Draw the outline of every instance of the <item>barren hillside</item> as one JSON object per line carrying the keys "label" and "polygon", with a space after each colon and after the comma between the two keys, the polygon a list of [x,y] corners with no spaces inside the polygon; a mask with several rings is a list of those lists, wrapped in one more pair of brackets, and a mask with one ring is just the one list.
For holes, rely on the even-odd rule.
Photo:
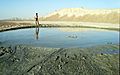
{"label": "barren hillside", "polygon": [[42,19],[42,20],[49,21],[75,21],[90,22],[96,22],[111,23],[119,23],[120,11],[120,9],[92,9],[78,8],[64,8],[66,9],[61,9],[50,14],[49,14],[43,18]]}

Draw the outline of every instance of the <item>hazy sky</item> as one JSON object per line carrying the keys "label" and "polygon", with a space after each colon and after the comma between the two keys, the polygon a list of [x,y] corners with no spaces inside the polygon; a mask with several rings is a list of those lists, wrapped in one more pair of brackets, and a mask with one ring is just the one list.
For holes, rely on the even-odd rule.
{"label": "hazy sky", "polygon": [[28,18],[32,18],[37,11],[39,14],[39,15],[43,16],[48,14],[56,10],[63,8],[78,8],[82,7],[89,8],[94,8],[92,9],[97,8],[120,8],[120,0],[0,0],[0,19],[12,18],[13,17]]}

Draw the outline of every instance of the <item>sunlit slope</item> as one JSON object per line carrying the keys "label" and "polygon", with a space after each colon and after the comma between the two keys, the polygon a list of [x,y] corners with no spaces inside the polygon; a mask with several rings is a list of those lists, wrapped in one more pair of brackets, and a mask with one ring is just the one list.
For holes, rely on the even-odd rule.
{"label": "sunlit slope", "polygon": [[50,21],[73,21],[88,22],[97,22],[100,23],[98,22],[102,23],[100,22],[105,23],[119,23],[120,11],[119,7],[118,9],[92,9],[78,8],[64,8],[66,9],[61,9],[50,14],[49,14],[46,16],[42,18],[41,19],[41,20]]}

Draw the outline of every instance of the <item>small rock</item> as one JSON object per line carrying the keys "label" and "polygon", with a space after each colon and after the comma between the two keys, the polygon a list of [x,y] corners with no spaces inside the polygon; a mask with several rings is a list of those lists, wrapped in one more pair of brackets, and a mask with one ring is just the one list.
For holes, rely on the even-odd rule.
{"label": "small rock", "polygon": [[77,58],[77,56],[78,55],[74,54],[74,57]]}
{"label": "small rock", "polygon": [[61,57],[61,62],[63,62],[63,59]]}
{"label": "small rock", "polygon": [[69,56],[66,57],[69,58]]}
{"label": "small rock", "polygon": [[65,65],[69,63],[67,62],[65,62]]}
{"label": "small rock", "polygon": [[0,55],[1,56],[2,56],[6,53],[1,52]]}
{"label": "small rock", "polygon": [[103,55],[103,53],[100,54]]}
{"label": "small rock", "polygon": [[1,47],[2,50],[4,47]]}
{"label": "small rock", "polygon": [[38,57],[40,58],[40,54]]}
{"label": "small rock", "polygon": [[67,53],[65,53],[65,58],[67,55]]}
{"label": "small rock", "polygon": [[9,49],[7,47],[5,50],[6,53],[9,53]]}
{"label": "small rock", "polygon": [[57,56],[55,60],[56,61],[61,57]]}
{"label": "small rock", "polygon": [[82,59],[84,59],[84,60],[88,58],[85,56],[83,56]]}
{"label": "small rock", "polygon": [[58,65],[58,68],[61,69],[62,69],[62,65]]}

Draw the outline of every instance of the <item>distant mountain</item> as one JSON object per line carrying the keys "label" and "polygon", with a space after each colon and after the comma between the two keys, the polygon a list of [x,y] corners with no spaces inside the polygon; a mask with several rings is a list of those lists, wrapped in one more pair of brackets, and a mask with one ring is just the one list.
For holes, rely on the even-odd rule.
{"label": "distant mountain", "polygon": [[67,8],[59,10],[47,15],[47,16],[40,18],[41,20],[48,21],[75,21],[90,22],[96,22],[111,23],[119,23],[120,13],[120,9],[119,8],[117,9],[92,9],[78,8]]}
{"label": "distant mountain", "polygon": [[12,17],[14,18],[4,19],[2,20],[8,21],[6,20],[11,21],[33,21],[35,19],[28,18],[24,18]]}

